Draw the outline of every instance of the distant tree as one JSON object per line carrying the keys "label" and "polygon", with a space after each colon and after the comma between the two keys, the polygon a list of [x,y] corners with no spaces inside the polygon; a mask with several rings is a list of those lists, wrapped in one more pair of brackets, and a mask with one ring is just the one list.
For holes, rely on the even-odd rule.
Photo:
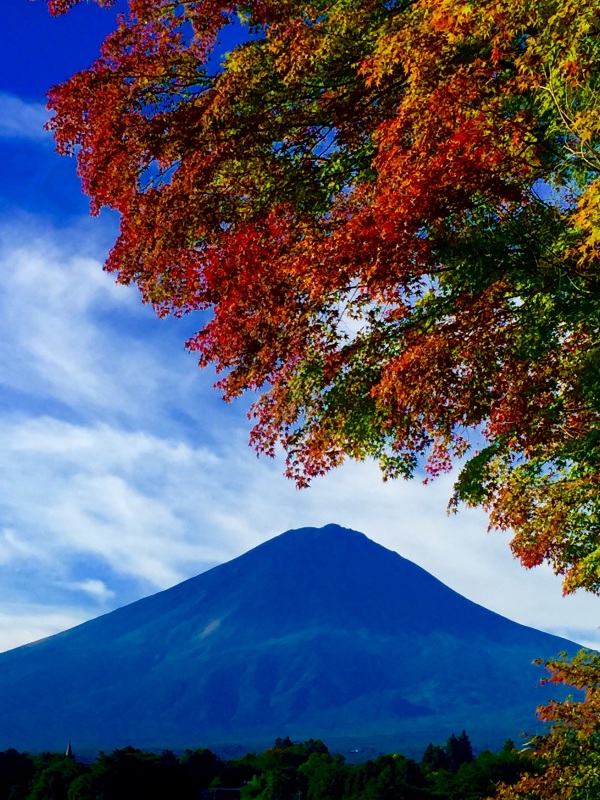
{"label": "distant tree", "polygon": [[43,758],[33,781],[31,791],[27,796],[27,800],[68,800],[68,794],[71,783],[81,774],[81,769],[73,760],[62,755],[56,755],[47,760]]}
{"label": "distant tree", "polygon": [[94,790],[94,780],[89,771],[87,771],[74,779],[69,788],[68,793],[68,800],[98,800],[98,796]]}
{"label": "distant tree", "polygon": [[115,751],[108,755],[102,753],[91,769],[93,794],[112,800],[130,800],[136,796],[147,800],[163,800],[167,796],[182,797],[183,788],[181,781],[181,772],[178,768],[178,760],[167,750],[161,755],[150,753],[129,746]]}
{"label": "distant tree", "polygon": [[297,771],[291,765],[278,765],[259,775],[254,776],[250,782],[243,787],[242,798],[249,800],[289,800],[299,795],[299,779]]}
{"label": "distant tree", "polygon": [[225,766],[219,757],[207,748],[193,750],[187,749],[181,757],[180,764],[182,775],[182,779],[187,787],[191,797],[194,788],[198,794],[200,789],[204,789],[209,787],[216,777],[220,775],[224,770]]}
{"label": "distant tree", "polygon": [[299,773],[304,777],[306,784],[306,790],[305,794],[306,800],[322,800],[326,797],[330,800],[343,800],[346,780],[348,770],[342,756],[333,756],[328,753],[318,752],[313,752],[305,763],[299,767]]}
{"label": "distant tree", "polygon": [[35,771],[34,761],[28,754],[19,752],[13,748],[0,752],[0,800],[23,800],[29,792]]}
{"label": "distant tree", "polygon": [[281,765],[292,766],[295,770],[302,764],[307,761],[311,754],[316,753],[328,754],[328,747],[320,740],[310,739],[304,742],[294,743],[288,736],[283,739],[277,738],[275,746],[265,751],[262,756],[263,764],[268,768]]}
{"label": "distant tree", "polygon": [[[243,796],[263,800],[278,800],[285,797],[286,792],[295,797],[299,793],[305,793],[310,769],[306,772],[301,768],[313,758],[318,756],[330,760],[328,748],[321,740],[310,739],[301,743],[295,743],[288,737],[276,739],[275,745],[264,752],[254,764],[255,769],[252,778],[244,789]],[[317,761],[312,763],[323,767],[326,761]]]}
{"label": "distant tree", "polygon": [[514,784],[524,772],[530,773],[536,770],[530,758],[519,753],[512,747],[505,746],[499,754],[488,751],[481,752],[474,761],[462,763],[456,771],[452,772],[443,770],[431,776],[434,796],[442,797],[448,800],[481,800],[494,793],[498,784]]}
{"label": "distant tree", "polygon": [[[240,759],[222,760],[208,749],[187,750],[180,760],[171,750],[165,750],[160,755],[128,747],[114,751],[109,755],[103,753],[89,766],[79,765],[61,755],[45,753],[34,758],[12,751],[0,755],[0,764],[8,758],[8,764],[35,767],[31,792],[25,795],[18,783],[11,786],[7,797],[0,796],[0,800],[150,800],[200,800],[209,789],[239,789],[243,800],[396,800],[481,800],[497,783],[502,782],[502,791],[507,790],[507,784],[543,773],[535,759],[517,752],[511,742],[507,742],[500,753],[483,752],[473,761],[464,761],[456,771],[440,768],[434,757],[447,758],[444,749],[429,745],[426,751],[431,757],[423,760],[429,768],[423,769],[413,760],[398,754],[389,754],[355,765],[347,765],[343,756],[330,754],[326,745],[319,739],[289,745],[282,739],[283,747],[274,747],[258,755],[250,753]],[[514,795],[519,800],[537,800],[538,795]],[[592,800],[592,796],[576,794],[574,800]],[[466,741],[464,733],[448,741]],[[544,800],[552,795],[539,794]]]}
{"label": "distant tree", "polygon": [[255,774],[262,772],[263,768],[263,759],[249,754],[242,758],[230,760],[224,762],[216,780],[220,781],[220,785],[229,788],[238,788],[243,786],[252,779]]}
{"label": "distant tree", "polygon": [[329,755],[329,749],[325,743],[322,740],[310,738],[301,744],[300,746],[303,752],[308,755],[314,754],[320,754]]}
{"label": "distant tree", "polygon": [[294,746],[294,742],[290,738],[289,736],[282,737],[284,738],[278,737],[276,738],[274,746],[276,748],[289,748]]}
{"label": "distant tree", "polygon": [[462,764],[473,762],[473,755],[471,743],[469,738],[464,729],[458,737],[452,732],[446,743],[444,749],[448,762],[448,768],[452,771],[457,771]]}
{"label": "distant tree", "polygon": [[427,774],[441,770],[445,770],[449,769],[449,760],[445,749],[439,745],[434,745],[433,743],[429,743],[423,754],[420,764],[424,773]]}
{"label": "distant tree", "polygon": [[430,796],[426,786],[426,781],[417,763],[400,755],[395,754],[382,756],[378,758],[350,768],[343,800],[380,800],[380,798],[389,798],[389,800],[423,800]]}

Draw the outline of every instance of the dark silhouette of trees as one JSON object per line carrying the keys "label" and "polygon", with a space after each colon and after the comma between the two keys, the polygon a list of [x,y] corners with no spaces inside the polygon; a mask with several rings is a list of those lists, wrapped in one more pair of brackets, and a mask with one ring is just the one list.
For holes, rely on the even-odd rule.
{"label": "dark silhouette of trees", "polygon": [[43,753],[34,757],[10,749],[0,754],[0,800],[165,800],[204,800],[220,790],[234,795],[236,791],[243,800],[479,800],[491,794],[497,784],[502,783],[505,798],[510,785],[542,773],[542,765],[517,752],[509,741],[499,754],[485,751],[474,758],[468,737],[464,731],[459,735],[451,735],[444,746],[429,744],[420,763],[399,754],[389,754],[357,764],[348,764],[341,754],[331,754],[323,741],[311,739],[297,744],[287,737],[278,739],[273,747],[258,754],[249,753],[242,758],[226,760],[207,749],[186,750],[180,757],[168,749],[159,754],[143,751],[130,746],[107,753],[102,752],[92,764],[82,764],[61,754]]}
{"label": "dark silhouette of trees", "polygon": [[452,771],[457,771],[462,764],[473,762],[473,755],[471,743],[464,729],[459,736],[452,734],[448,739],[444,748],[448,761],[448,768]]}
{"label": "dark silhouette of trees", "polygon": [[29,791],[35,772],[35,762],[27,753],[21,753],[11,747],[7,750],[0,752],[0,800],[24,800]]}

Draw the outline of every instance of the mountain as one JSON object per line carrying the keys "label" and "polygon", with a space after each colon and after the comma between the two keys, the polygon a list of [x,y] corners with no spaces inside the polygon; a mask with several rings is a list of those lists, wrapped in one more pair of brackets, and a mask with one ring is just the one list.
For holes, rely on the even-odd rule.
{"label": "mountain", "polygon": [[495,746],[524,729],[536,730],[535,707],[546,699],[548,689],[536,688],[541,670],[532,666],[531,659],[579,649],[576,644],[515,623],[460,596],[418,566],[354,531],[332,525],[288,531],[235,559],[176,586],[47,639],[0,654],[0,746],[32,750],[64,748],[70,739],[77,747],[110,749],[127,744],[148,748],[241,745],[249,750],[271,744],[276,736],[321,738],[331,746],[422,752],[428,741],[444,741],[451,732],[466,728],[476,746]]}

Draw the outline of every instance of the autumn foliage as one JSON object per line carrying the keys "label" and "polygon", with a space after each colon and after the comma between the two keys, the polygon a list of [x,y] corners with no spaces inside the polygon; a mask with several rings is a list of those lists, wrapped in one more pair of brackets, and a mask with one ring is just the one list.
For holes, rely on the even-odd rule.
{"label": "autumn foliage", "polygon": [[[104,205],[121,212],[121,232],[106,265],[124,283],[135,282],[160,314],[205,311],[198,334],[188,343],[202,365],[215,364],[226,399],[259,389],[252,440],[258,450],[273,455],[280,443],[287,452],[287,472],[300,486],[349,458],[377,458],[386,477],[411,476],[420,464],[433,476],[466,457],[452,503],[483,504],[494,527],[514,530],[513,551],[528,567],[547,561],[564,577],[565,590],[600,588],[600,341],[600,178],[599,133],[600,0],[315,0],[311,3],[294,0],[133,0],[95,64],[49,93],[58,150],[77,155],[81,178],[95,213]],[[238,26],[243,41],[221,60],[214,53],[226,26]],[[77,0],[47,0],[53,13],[64,11]]]}
{"label": "autumn foliage", "polygon": [[600,796],[600,655],[583,650],[576,657],[552,660],[545,665],[551,675],[546,682],[565,685],[580,693],[578,697],[571,696],[563,702],[554,702],[537,710],[541,719],[552,724],[549,734],[533,738],[529,745],[528,752],[535,757],[540,767],[539,771],[525,774],[513,785],[500,785],[494,797],[499,800],[594,800]]}

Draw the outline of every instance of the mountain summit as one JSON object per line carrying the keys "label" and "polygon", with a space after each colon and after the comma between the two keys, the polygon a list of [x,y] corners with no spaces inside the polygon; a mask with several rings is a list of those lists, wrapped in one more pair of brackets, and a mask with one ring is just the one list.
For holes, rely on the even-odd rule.
{"label": "mountain summit", "polygon": [[541,673],[531,660],[578,649],[574,643],[519,625],[460,596],[418,566],[352,530],[331,526],[290,530],[235,559],[176,586],[45,640],[0,654],[0,745],[32,750],[62,748],[69,739],[87,747],[143,746],[175,748],[237,744],[252,748],[271,743],[276,736],[317,737],[334,746],[369,746],[410,751],[466,728],[477,746],[494,746],[525,729],[535,729],[535,707],[548,696],[536,686]]}

